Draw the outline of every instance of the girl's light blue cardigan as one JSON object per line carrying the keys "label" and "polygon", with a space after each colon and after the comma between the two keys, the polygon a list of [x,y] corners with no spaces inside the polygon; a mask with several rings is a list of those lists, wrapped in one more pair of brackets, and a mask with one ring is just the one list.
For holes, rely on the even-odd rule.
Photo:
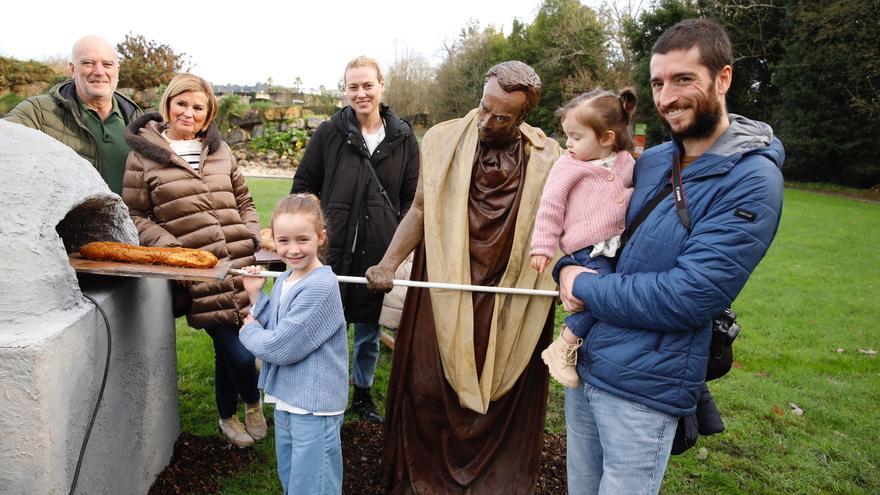
{"label": "girl's light blue cardigan", "polygon": [[340,411],[346,409],[348,394],[348,343],[342,303],[336,277],[329,266],[322,266],[308,274],[281,299],[282,284],[291,274],[290,269],[277,279],[269,297],[262,293],[251,311],[257,321],[241,327],[240,340],[244,346],[263,361],[259,379],[259,388],[289,404],[316,413]]}

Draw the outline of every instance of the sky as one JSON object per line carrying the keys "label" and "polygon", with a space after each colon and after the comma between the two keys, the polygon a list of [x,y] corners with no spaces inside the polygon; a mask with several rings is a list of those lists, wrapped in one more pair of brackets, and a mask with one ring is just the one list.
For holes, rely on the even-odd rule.
{"label": "sky", "polygon": [[126,33],[140,34],[188,55],[194,72],[215,84],[252,84],[266,81],[270,76],[274,85],[292,86],[298,76],[306,89],[336,89],[347,61],[361,54],[376,58],[384,69],[392,65],[396,56],[407,52],[421,54],[436,66],[442,59],[444,42],[451,44],[470,19],[477,20],[481,26],[493,25],[509,34],[514,19],[531,24],[540,5],[540,0],[444,0],[427,2],[418,0],[328,1],[219,1],[209,2],[156,0],[144,2],[93,0],[66,1],[17,0],[4,5],[0,31],[0,55],[20,59],[44,60],[51,57],[68,58],[73,43],[86,34],[96,34],[115,44],[123,40]]}

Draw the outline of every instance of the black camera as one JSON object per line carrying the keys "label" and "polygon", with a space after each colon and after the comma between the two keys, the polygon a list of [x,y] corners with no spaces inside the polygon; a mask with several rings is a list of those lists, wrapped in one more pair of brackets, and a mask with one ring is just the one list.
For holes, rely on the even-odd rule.
{"label": "black camera", "polygon": [[736,323],[736,315],[731,308],[725,308],[713,321],[711,353],[713,358],[719,358],[725,347],[730,347],[738,335],[741,329],[740,325]]}

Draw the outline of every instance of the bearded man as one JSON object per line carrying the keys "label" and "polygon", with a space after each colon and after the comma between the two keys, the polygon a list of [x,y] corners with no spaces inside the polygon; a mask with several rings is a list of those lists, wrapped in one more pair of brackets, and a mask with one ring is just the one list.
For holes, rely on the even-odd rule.
{"label": "bearded man", "polygon": [[653,47],[650,65],[653,100],[673,139],[641,154],[634,167],[634,191],[627,216],[627,242],[619,254],[615,273],[600,276],[576,265],[561,269],[560,289],[564,307],[569,311],[589,310],[598,319],[579,350],[577,370],[582,383],[580,389],[566,389],[568,487],[570,494],[658,493],[661,485],[679,418],[693,414],[706,379],[713,318],[733,301],[771,244],[779,224],[783,195],[783,147],[768,125],[727,112],[725,96],[732,82],[732,49],[727,33],[716,23],[702,18],[680,22],[662,34]]}

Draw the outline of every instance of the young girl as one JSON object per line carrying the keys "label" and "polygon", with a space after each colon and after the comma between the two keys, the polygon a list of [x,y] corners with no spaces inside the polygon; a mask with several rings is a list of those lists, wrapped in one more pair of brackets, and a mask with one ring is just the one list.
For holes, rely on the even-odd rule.
{"label": "young girl", "polygon": [[[557,160],[547,179],[536,219],[532,242],[531,267],[542,273],[554,255],[558,243],[561,251],[578,263],[601,274],[613,272],[611,260],[616,254],[625,225],[625,216],[633,188],[632,177],[634,160],[629,151],[634,147],[629,125],[635,109],[636,95],[631,89],[623,89],[618,96],[607,90],[596,89],[575,98],[558,111],[566,137],[567,153]],[[541,353],[552,376],[565,386],[575,388],[579,382],[576,369],[577,351],[596,319],[587,310],[567,316],[560,337]]]}
{"label": "young girl", "polygon": [[[284,493],[341,494],[343,470],[340,433],[348,395],[348,353],[345,319],[336,277],[329,267],[323,265],[318,257],[319,250],[326,242],[323,215],[317,198],[309,194],[295,194],[281,200],[276,207],[271,222],[276,251],[289,268],[276,281],[268,298],[261,290],[265,279],[253,276],[244,278],[244,285],[254,307],[240,331],[241,343],[263,362],[259,377],[259,387],[265,391],[265,402],[275,402],[275,429],[278,470]],[[260,267],[248,266],[247,272],[258,273]]]}

